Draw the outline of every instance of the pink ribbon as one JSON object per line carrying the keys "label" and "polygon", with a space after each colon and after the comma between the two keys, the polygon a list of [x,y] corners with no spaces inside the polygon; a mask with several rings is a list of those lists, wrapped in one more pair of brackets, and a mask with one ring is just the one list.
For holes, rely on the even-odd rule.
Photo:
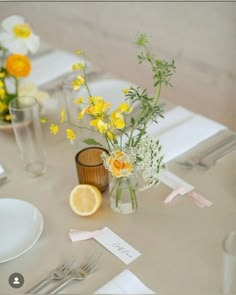
{"label": "pink ribbon", "polygon": [[[187,194],[192,198],[192,199],[197,206],[201,208],[210,207],[213,203],[208,200],[199,194],[194,191],[192,191]],[[167,204],[171,203],[185,188],[184,187],[180,187],[174,190],[165,198],[164,203]]]}
{"label": "pink ribbon", "polygon": [[69,236],[72,241],[73,242],[78,241],[85,240],[93,238],[99,234],[100,232],[100,230],[92,231],[83,231],[72,229],[70,229],[69,232]]}
{"label": "pink ribbon", "polygon": [[202,208],[209,207],[212,205],[213,205],[213,203],[202,196],[196,192],[194,191],[192,191],[188,193],[189,197],[190,195],[191,197],[197,206]]}
{"label": "pink ribbon", "polygon": [[164,203],[166,204],[171,203],[174,198],[175,198],[183,191],[184,187],[180,187],[174,190],[165,198]]}

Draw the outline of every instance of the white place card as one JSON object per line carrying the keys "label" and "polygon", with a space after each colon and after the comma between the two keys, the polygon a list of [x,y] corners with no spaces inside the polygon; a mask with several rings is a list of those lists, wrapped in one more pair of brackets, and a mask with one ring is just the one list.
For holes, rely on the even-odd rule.
{"label": "white place card", "polygon": [[94,294],[157,294],[152,290],[150,289],[141,282],[138,277],[135,276],[132,272],[128,270],[124,270],[115,277],[110,281],[96,291]]}
{"label": "white place card", "polygon": [[98,241],[100,243],[112,253],[116,256],[122,261],[126,264],[130,263],[142,254],[138,252],[138,251],[131,246],[125,241],[107,227],[104,227],[97,236],[93,238]]}
{"label": "white place card", "polygon": [[184,188],[179,192],[182,196],[183,195],[193,190],[194,188],[193,186],[180,178],[176,176],[176,175],[171,172],[167,170],[166,170],[162,172],[160,176],[160,181],[169,187],[175,190],[181,187]]}

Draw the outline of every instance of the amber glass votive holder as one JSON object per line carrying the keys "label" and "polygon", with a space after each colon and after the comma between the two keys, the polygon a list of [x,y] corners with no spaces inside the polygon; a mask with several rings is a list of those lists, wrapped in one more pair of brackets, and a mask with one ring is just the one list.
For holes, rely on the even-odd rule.
{"label": "amber glass votive holder", "polygon": [[90,147],[83,149],[76,154],[75,159],[78,178],[80,184],[90,184],[96,186],[101,192],[105,191],[108,186],[109,181],[108,172],[105,168],[102,161],[101,154],[104,152],[108,153],[109,152],[105,149],[100,147]]}

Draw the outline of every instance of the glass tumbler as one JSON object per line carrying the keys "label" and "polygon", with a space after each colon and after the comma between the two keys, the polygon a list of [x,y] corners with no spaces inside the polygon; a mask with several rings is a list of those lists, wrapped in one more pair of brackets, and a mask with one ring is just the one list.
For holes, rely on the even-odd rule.
{"label": "glass tumbler", "polygon": [[104,168],[103,162],[101,158],[101,154],[104,152],[108,153],[109,152],[105,149],[100,147],[90,147],[83,149],[76,154],[75,158],[77,171],[79,182],[81,184],[90,184],[96,186],[102,193],[108,186],[108,182],[109,182],[107,169]]}
{"label": "glass tumbler", "polygon": [[223,242],[223,252],[224,258],[223,277],[223,294],[236,294],[236,231],[231,231],[225,238]]}
{"label": "glass tumbler", "polygon": [[45,152],[43,144],[41,125],[39,119],[39,108],[37,100],[33,97],[29,96],[21,96],[23,97],[18,97],[10,101],[9,106],[9,111],[11,116],[11,120],[13,127],[15,137],[20,154],[24,164],[25,170],[34,176],[38,176],[46,172],[46,161]]}

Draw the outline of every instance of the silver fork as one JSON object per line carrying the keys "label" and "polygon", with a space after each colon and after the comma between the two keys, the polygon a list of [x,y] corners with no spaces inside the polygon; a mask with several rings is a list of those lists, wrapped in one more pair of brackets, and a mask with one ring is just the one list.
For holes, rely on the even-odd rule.
{"label": "silver fork", "polygon": [[232,144],[225,149],[224,149],[217,153],[215,153],[206,157],[200,161],[198,165],[203,167],[207,169],[211,168],[217,161],[229,153],[235,150],[236,148],[236,142],[233,142]]}
{"label": "silver fork", "polygon": [[230,146],[231,146],[234,141],[235,143],[236,138],[235,134],[231,134],[231,135],[218,142],[217,144],[213,146],[208,148],[206,151],[200,152],[200,154],[196,156],[194,156],[187,160],[183,161],[178,161],[177,164],[184,166],[187,168],[193,168],[193,167],[198,165],[202,166],[201,162],[207,157],[211,155],[211,154],[220,153],[220,152],[225,150]]}
{"label": "silver fork", "polygon": [[68,259],[64,263],[60,265],[55,269],[50,272],[49,276],[40,281],[40,282],[26,292],[26,294],[30,294],[28,293],[34,294],[38,292],[50,282],[50,281],[55,280],[61,280],[68,276],[76,265],[77,265],[78,261],[78,256],[73,256]]}
{"label": "silver fork", "polygon": [[48,291],[47,294],[54,294],[61,290],[70,283],[74,280],[78,280],[79,281],[83,280],[90,274],[95,271],[102,257],[102,253],[95,253],[89,258],[88,262],[85,263],[80,265],[78,269],[74,269],[71,273],[70,275],[69,275],[59,283],[59,284]]}

